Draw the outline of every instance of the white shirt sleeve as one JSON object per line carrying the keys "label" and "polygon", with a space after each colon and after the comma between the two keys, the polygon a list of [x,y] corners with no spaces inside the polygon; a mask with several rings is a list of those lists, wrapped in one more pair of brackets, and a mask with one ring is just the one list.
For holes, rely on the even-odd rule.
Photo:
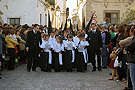
{"label": "white shirt sleeve", "polygon": [[64,51],[64,44],[62,44],[60,52],[61,50]]}

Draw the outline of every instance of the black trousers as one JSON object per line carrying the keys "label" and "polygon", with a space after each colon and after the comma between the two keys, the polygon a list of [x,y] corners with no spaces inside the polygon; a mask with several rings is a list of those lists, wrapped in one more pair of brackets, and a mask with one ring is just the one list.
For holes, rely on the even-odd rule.
{"label": "black trousers", "polygon": [[96,69],[96,64],[95,55],[97,55],[98,70],[99,69],[101,68],[101,56],[100,58],[101,53],[100,49],[95,49],[94,47],[90,47],[89,52],[90,60],[92,64],[94,69]]}
{"label": "black trousers", "polygon": [[72,50],[67,50],[65,54],[65,58],[64,61],[65,65],[64,65],[66,70],[72,70],[72,56],[73,58],[72,54]]}
{"label": "black trousers", "polygon": [[27,69],[30,70],[31,70],[31,66],[33,71],[35,68],[36,70],[37,65],[38,67],[39,62],[39,58],[38,57],[39,53],[35,51],[31,52],[28,52],[28,60]]}
{"label": "black trousers", "polygon": [[84,60],[84,56],[82,52],[78,52],[77,55],[77,71],[85,71],[86,69],[86,64]]}
{"label": "black trousers", "polygon": [[48,61],[49,63],[49,52],[43,52],[41,55],[41,71],[46,71],[46,72],[51,70],[51,65],[49,65]]}
{"label": "black trousers", "polygon": [[126,78],[126,75],[123,68],[117,67],[117,71],[118,77],[120,81],[124,78]]}
{"label": "black trousers", "polygon": [[60,71],[61,69],[60,70],[59,58],[59,53],[54,53],[54,58],[55,56],[54,63],[54,70],[56,71]]}
{"label": "black trousers", "polygon": [[54,50],[52,50],[52,69],[54,69],[54,59],[55,61],[54,54]]}
{"label": "black trousers", "polygon": [[19,53],[20,58],[20,62],[26,63],[25,58],[26,58],[25,55],[25,50],[21,50]]}
{"label": "black trousers", "polygon": [[8,69],[11,70],[16,69],[14,68],[15,62],[15,49],[13,48],[8,48],[8,52],[10,56],[9,65],[8,64]]}

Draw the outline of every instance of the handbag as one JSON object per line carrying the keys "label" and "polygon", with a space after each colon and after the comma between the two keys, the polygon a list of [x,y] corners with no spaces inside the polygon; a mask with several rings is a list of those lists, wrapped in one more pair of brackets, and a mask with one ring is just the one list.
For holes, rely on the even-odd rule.
{"label": "handbag", "polygon": [[123,52],[123,48],[118,48],[115,52],[117,56],[121,55]]}
{"label": "handbag", "polygon": [[135,53],[129,54],[128,52],[127,57],[127,62],[130,63],[135,63]]}

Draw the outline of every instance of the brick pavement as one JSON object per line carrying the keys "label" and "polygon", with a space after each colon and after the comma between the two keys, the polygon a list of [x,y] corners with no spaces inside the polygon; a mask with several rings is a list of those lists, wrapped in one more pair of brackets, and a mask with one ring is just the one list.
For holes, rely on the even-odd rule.
{"label": "brick pavement", "polygon": [[88,65],[88,70],[84,73],[80,72],[76,72],[76,70],[72,72],[64,72],[66,71],[56,73],[56,72],[53,71],[48,73],[49,72],[42,72],[38,67],[36,72],[27,72],[26,69],[26,65],[22,65],[24,66],[18,66],[20,67],[16,68],[16,71],[13,71],[13,72],[5,70],[6,71],[2,72],[4,78],[2,79],[0,79],[0,90],[123,90],[124,86],[121,82],[112,81],[108,81],[108,78],[111,78],[111,76],[107,74],[112,71],[110,70],[112,69],[102,69],[104,70],[100,72],[98,71],[94,72],[90,71],[92,70],[92,66],[90,65]]}

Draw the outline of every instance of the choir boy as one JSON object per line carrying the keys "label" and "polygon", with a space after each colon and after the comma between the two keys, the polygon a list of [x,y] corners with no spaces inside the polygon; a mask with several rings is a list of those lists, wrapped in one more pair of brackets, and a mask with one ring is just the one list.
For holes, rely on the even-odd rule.
{"label": "choir boy", "polygon": [[50,67],[52,63],[52,51],[51,51],[53,47],[53,45],[49,40],[49,35],[45,35],[45,39],[40,47],[43,48],[43,51],[41,55],[41,71],[50,72],[51,71],[51,67]]}
{"label": "choir boy", "polygon": [[86,50],[85,49],[88,44],[82,39],[84,39],[84,35],[82,34],[79,35],[79,40],[80,40],[77,47],[78,51],[77,56],[77,71],[80,72],[85,72],[87,60],[86,57]]}
{"label": "choir boy", "polygon": [[74,42],[73,41],[73,35],[69,34],[71,35],[68,35],[68,39],[69,40],[65,41],[64,46],[66,50],[65,57],[64,61],[65,59],[64,64],[65,62],[65,69],[66,69],[68,73],[69,71],[72,72],[72,64],[75,60],[75,55],[74,48],[76,47]]}
{"label": "choir boy", "polygon": [[54,53],[54,71],[56,72],[60,72],[61,71],[60,67],[63,65],[62,58],[62,51],[64,51],[63,43],[61,37],[57,36],[56,38],[56,42],[54,46],[53,45]]}

